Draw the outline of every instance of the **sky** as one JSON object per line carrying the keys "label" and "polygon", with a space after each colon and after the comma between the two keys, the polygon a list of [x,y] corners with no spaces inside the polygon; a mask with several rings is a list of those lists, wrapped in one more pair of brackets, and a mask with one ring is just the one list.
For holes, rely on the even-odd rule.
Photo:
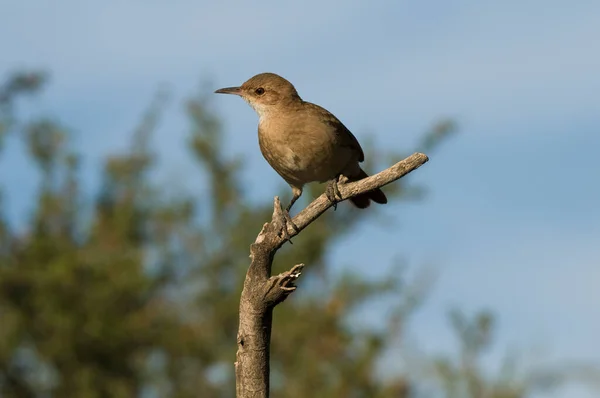
{"label": "sky", "polygon": [[[292,81],[304,99],[322,105],[339,117],[360,138],[373,133],[377,146],[410,153],[425,130],[441,118],[450,117],[458,121],[459,133],[430,155],[431,161],[410,176],[410,181],[428,187],[424,202],[391,204],[381,211],[395,221],[393,228],[367,222],[335,247],[331,256],[333,270],[352,269],[371,277],[384,274],[399,256],[414,269],[432,265],[438,275],[430,295],[410,324],[411,341],[426,352],[450,352],[455,343],[444,314],[455,305],[469,313],[489,307],[498,316],[497,344],[489,359],[494,363],[509,347],[543,354],[548,365],[566,361],[600,361],[600,290],[600,156],[600,1],[382,1],[376,2],[332,1],[218,3],[198,0],[105,2],[0,0],[0,77],[19,68],[42,68],[51,72],[51,82],[44,94],[28,104],[33,113],[56,115],[74,131],[76,145],[85,156],[84,171],[89,192],[97,183],[93,176],[105,154],[128,146],[128,135],[160,86],[169,88],[171,98],[154,139],[166,177],[196,172],[183,147],[188,125],[182,111],[183,99],[197,92],[205,80],[216,88],[240,84],[256,73],[272,71]],[[238,98],[215,96],[215,111],[224,119],[229,150],[247,159],[246,186],[256,200],[270,200],[281,182],[259,154],[256,135],[257,116]],[[27,166],[18,143],[12,140],[0,158],[0,182],[12,188],[5,199],[11,216],[18,220],[27,214],[27,198],[33,196],[36,179]],[[585,389],[568,386],[551,396],[577,398],[592,397]],[[189,178],[191,190],[202,190],[202,178]]]}

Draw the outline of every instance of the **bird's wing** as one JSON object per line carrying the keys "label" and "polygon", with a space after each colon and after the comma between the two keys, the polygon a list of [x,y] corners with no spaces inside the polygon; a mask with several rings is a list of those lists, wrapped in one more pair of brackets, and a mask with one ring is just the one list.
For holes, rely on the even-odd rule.
{"label": "bird's wing", "polygon": [[338,119],[339,126],[336,133],[343,135],[342,140],[349,140],[348,145],[357,151],[359,155],[358,158],[359,163],[364,161],[364,153],[362,148],[356,138],[349,129],[347,129]]}
{"label": "bird's wing", "polygon": [[334,127],[337,138],[342,146],[347,146],[355,150],[358,154],[358,161],[360,162],[364,161],[364,153],[362,148],[355,136],[352,133],[340,120],[327,110],[315,104],[306,102],[304,103],[320,113],[321,119],[324,122]]}

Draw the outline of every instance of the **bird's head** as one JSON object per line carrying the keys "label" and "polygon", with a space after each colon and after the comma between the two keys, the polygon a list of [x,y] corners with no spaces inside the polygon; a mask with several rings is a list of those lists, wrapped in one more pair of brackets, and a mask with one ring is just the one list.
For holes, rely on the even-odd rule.
{"label": "bird's head", "polygon": [[289,104],[301,100],[295,88],[289,81],[278,75],[273,73],[261,73],[251,78],[238,87],[229,87],[216,90],[215,93],[230,94],[240,95],[258,114],[261,117],[278,108]]}

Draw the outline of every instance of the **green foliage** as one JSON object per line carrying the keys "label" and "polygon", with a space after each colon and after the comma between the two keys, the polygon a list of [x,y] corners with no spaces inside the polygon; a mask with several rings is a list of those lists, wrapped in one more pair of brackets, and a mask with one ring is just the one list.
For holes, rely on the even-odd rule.
{"label": "green foliage", "polygon": [[[0,90],[0,144],[7,133],[20,134],[41,177],[35,204],[24,230],[12,228],[0,210],[0,396],[4,398],[39,397],[230,397],[234,395],[233,364],[235,356],[239,295],[248,264],[248,247],[272,211],[272,204],[253,205],[240,189],[242,159],[225,157],[222,127],[204,95],[189,99],[186,108],[190,123],[189,147],[208,183],[202,195],[170,194],[170,186],[150,178],[157,163],[149,142],[166,97],[159,93],[134,133],[129,151],[108,156],[101,171],[101,189],[92,199],[81,191],[80,158],[70,145],[68,128],[49,118],[18,123],[14,112],[17,96],[36,92],[46,80],[42,73],[24,73],[11,76]],[[419,284],[405,281],[399,271],[372,282],[346,272],[341,278],[329,278],[324,261],[332,244],[364,219],[378,211],[362,212],[341,205],[336,213],[328,212],[279,253],[274,271],[302,261],[308,265],[300,290],[275,311],[272,356],[273,397],[413,397],[415,381],[401,375],[384,381],[375,372],[382,355],[398,337],[400,329],[424,293]],[[472,324],[456,315],[454,323],[464,347],[467,373],[442,360],[435,363],[450,396],[458,379],[479,377],[476,355],[488,344],[493,319],[486,314]],[[386,297],[393,304],[384,328],[360,327],[350,321],[354,315],[372,300]],[[430,151],[454,129],[452,123],[444,122],[425,135],[420,146]],[[412,200],[421,189],[401,183],[386,191],[395,201]],[[322,192],[323,186],[310,186],[313,196]],[[289,196],[287,188],[282,188],[281,196]],[[496,398],[522,396],[496,394]]]}
{"label": "green foliage", "polygon": [[496,375],[486,371],[482,363],[485,355],[492,345],[492,336],[494,319],[491,313],[487,311],[481,311],[469,317],[459,310],[454,310],[449,313],[449,320],[453,331],[458,341],[458,356],[455,358],[447,356],[439,356],[430,362],[432,377],[441,387],[447,398],[479,397],[500,398],[525,398],[535,392],[542,393],[548,393],[554,390],[563,383],[576,381],[593,388],[597,389],[600,378],[600,369],[590,364],[581,364],[573,365],[561,364],[552,368],[547,366],[525,367],[514,354],[507,355],[501,365]]}

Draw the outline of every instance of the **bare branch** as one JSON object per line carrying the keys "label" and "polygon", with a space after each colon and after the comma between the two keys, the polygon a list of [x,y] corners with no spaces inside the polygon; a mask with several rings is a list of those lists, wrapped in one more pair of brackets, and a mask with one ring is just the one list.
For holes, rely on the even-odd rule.
{"label": "bare branch", "polygon": [[[415,153],[385,170],[361,180],[346,184],[340,184],[338,185],[343,201],[358,195],[389,184],[399,179],[420,167],[430,159],[425,154],[419,153]],[[296,235],[314,221],[322,214],[333,205],[328,199],[326,195],[323,194],[317,198],[298,214],[293,219],[294,224],[298,227],[299,231],[297,232],[290,227],[288,229],[288,233],[291,237]]]}
{"label": "bare branch", "polygon": [[[273,310],[275,306],[286,299],[297,287],[294,283],[301,273],[304,265],[300,264],[285,272],[272,277],[271,271],[274,255],[286,240],[281,232],[286,225],[282,225],[282,208],[278,197],[275,197],[272,220],[265,224],[250,249],[251,263],[245,279],[240,301],[240,321],[237,339],[238,347],[235,364],[236,376],[236,390],[238,398],[265,398],[269,396],[269,372],[270,342]],[[338,185],[342,201],[358,195],[386,185],[408,174],[428,161],[428,157],[421,153],[415,153],[384,171],[355,182]],[[293,237],[315,220],[333,205],[323,193],[292,219],[298,231],[289,226],[287,230],[289,237]]]}
{"label": "bare branch", "polygon": [[298,264],[291,269],[276,276],[270,277],[268,281],[268,288],[263,299],[269,304],[276,305],[285,300],[297,287],[294,282],[300,277],[305,264]]}

